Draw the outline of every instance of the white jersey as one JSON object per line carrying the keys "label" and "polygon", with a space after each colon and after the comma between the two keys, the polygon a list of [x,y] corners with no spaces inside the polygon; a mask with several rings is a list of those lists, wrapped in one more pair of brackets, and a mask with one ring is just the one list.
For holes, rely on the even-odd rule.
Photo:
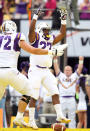
{"label": "white jersey", "polygon": [[21,40],[25,40],[25,36],[23,34],[19,33],[16,33],[12,34],[5,34],[7,35],[3,34],[0,34],[0,67],[17,67],[18,55],[19,57],[20,52],[19,41]]}
{"label": "white jersey", "polygon": [[[58,76],[58,79],[59,79],[59,92],[60,92],[60,96],[75,96],[75,93],[76,93],[76,81],[78,80],[79,76],[78,75],[77,72],[74,72],[68,79],[64,73],[60,72],[59,76]],[[63,87],[66,87],[66,88]],[[66,89],[66,88],[68,88]]]}
{"label": "white jersey", "polygon": [[[35,55],[31,54],[30,59],[30,64],[34,66],[47,67],[51,67],[52,65],[52,56],[48,55]],[[52,43],[55,37],[53,35],[51,36],[50,37],[48,40],[42,37],[42,34],[37,34],[36,32],[36,39],[34,43],[32,45],[33,47],[40,48],[44,49],[51,50]]]}

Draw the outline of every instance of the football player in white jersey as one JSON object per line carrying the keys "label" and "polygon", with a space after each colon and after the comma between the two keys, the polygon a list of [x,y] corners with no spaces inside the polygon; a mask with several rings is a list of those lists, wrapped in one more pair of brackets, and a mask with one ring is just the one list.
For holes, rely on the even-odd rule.
{"label": "football player in white jersey", "polygon": [[59,85],[59,91],[61,103],[61,107],[64,114],[66,117],[66,114],[68,114],[68,118],[72,120],[71,121],[69,124],[69,128],[76,128],[76,122],[75,118],[76,104],[75,98],[76,88],[76,83],[78,79],[81,72],[82,72],[83,64],[83,57],[79,57],[79,62],[77,70],[73,73],[72,72],[72,67],[68,65],[66,67],[65,65],[64,72],[64,73],[60,70],[57,58],[54,58],[54,68],[58,79]]}
{"label": "football player in white jersey", "polygon": [[2,27],[2,33],[0,35],[0,99],[1,99],[4,93],[5,89],[8,86],[6,85],[10,85],[18,91],[24,95],[31,96],[32,96],[32,93],[30,80],[29,80],[22,74],[17,70],[17,65],[18,57],[20,53],[20,48],[21,48],[26,51],[30,53],[36,54],[39,55],[41,54],[42,55],[52,54],[58,51],[55,50],[51,51],[40,49],[35,48],[26,43],[25,38],[25,36],[21,33],[17,33],[17,27],[15,23],[15,22],[8,20],[10,21],[7,21],[3,22]]}
{"label": "football player in white jersey", "polygon": [[[64,123],[69,123],[70,121],[70,119],[65,118],[62,113],[59,98],[59,92],[57,87],[57,83],[56,79],[52,73],[50,72],[49,67],[53,66],[52,65],[52,57],[47,55],[46,56],[42,55],[41,54],[41,58],[39,55],[31,55],[30,58],[30,67],[28,76],[30,79],[32,83],[31,83],[33,90],[33,97],[30,102],[29,117],[29,122],[27,126],[30,127],[37,129],[39,128],[37,127],[34,119],[35,105],[37,98],[38,100],[39,95],[39,91],[41,84],[47,89],[49,93],[52,97],[52,101],[57,115],[57,121]],[[38,25],[38,29],[35,30],[36,23],[38,18],[38,13],[33,15],[33,20],[32,20],[29,32],[29,41],[33,47],[45,49],[51,50],[51,47],[59,42],[65,37],[66,33],[66,17],[67,13],[66,10],[61,10],[61,26],[60,33],[55,37],[54,35],[50,35],[49,33],[50,29],[49,25],[45,23],[41,23]],[[33,99],[34,98],[36,99]]]}

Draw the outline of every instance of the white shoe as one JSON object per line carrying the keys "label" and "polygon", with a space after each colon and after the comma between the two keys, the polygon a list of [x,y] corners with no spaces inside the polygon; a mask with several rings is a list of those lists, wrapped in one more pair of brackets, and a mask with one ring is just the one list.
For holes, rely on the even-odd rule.
{"label": "white shoe", "polygon": [[25,119],[19,119],[15,118],[13,122],[14,125],[17,126],[23,127],[27,127],[27,123],[23,120]]}
{"label": "white shoe", "polygon": [[30,128],[32,128],[36,130],[38,129],[37,124],[36,126],[35,120],[30,121],[28,124],[27,122],[27,127]]}
{"label": "white shoe", "polygon": [[70,121],[71,123],[71,120],[64,117],[58,117],[56,120],[61,123],[66,123],[67,125]]}

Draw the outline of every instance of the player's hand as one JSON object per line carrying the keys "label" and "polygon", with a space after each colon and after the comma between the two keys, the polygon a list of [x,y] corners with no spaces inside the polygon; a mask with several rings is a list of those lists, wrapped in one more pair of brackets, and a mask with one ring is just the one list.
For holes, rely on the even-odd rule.
{"label": "player's hand", "polygon": [[56,56],[62,56],[64,54],[64,50],[68,47],[68,44],[63,44],[61,45],[57,45],[52,48],[55,48],[56,50]]}
{"label": "player's hand", "polygon": [[67,18],[67,10],[65,9],[60,9],[61,19],[62,20],[66,20]]}
{"label": "player's hand", "polygon": [[65,50],[68,46],[67,42],[66,44],[58,45],[54,46],[59,50]]}
{"label": "player's hand", "polygon": [[43,13],[42,11],[42,7],[39,7],[38,9],[34,11],[35,14],[39,16]]}
{"label": "player's hand", "polygon": [[56,57],[57,56],[62,56],[64,53],[64,51],[62,50],[57,49]]}
{"label": "player's hand", "polygon": [[64,50],[68,47],[68,44],[64,44],[62,45],[58,45],[52,46],[51,50],[52,51],[48,53],[48,54],[56,56],[62,56],[64,54]]}
{"label": "player's hand", "polygon": [[64,51],[59,49],[57,48],[59,47],[52,47],[51,52],[52,50],[52,55],[57,56],[62,56],[64,53]]}

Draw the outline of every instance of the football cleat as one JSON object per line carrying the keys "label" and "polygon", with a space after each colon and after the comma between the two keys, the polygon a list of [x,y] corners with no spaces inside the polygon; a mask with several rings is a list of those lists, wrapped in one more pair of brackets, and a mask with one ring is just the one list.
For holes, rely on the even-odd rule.
{"label": "football cleat", "polygon": [[32,121],[31,120],[28,124],[27,122],[27,126],[28,128],[32,128],[36,130],[38,129],[38,128],[35,122],[35,120]]}
{"label": "football cleat", "polygon": [[64,117],[60,118],[62,117],[58,117],[56,120],[57,120],[57,122],[69,124],[67,123],[71,122],[71,120]]}
{"label": "football cleat", "polygon": [[13,122],[14,127],[15,126],[26,127],[27,127],[27,123],[22,119],[19,119],[15,118]]}

